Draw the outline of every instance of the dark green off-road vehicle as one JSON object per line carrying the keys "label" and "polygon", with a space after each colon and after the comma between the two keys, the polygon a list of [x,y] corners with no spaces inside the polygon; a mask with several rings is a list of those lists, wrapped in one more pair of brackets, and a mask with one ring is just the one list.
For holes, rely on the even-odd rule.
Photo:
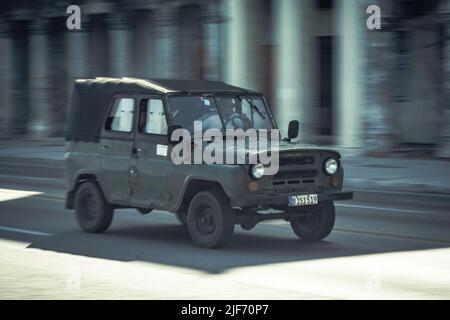
{"label": "dark green off-road vehicle", "polygon": [[[207,164],[203,162],[195,164],[175,164],[171,158],[171,152],[182,139],[173,139],[172,133],[178,128],[193,133],[194,121],[200,121],[206,127],[224,132],[228,129],[262,129],[276,131],[277,127],[263,94],[215,81],[155,80],[128,78],[97,78],[76,81],[70,105],[66,131],[67,148],[66,163],[68,189],[66,207],[75,210],[78,223],[83,230],[97,233],[106,231],[112,222],[114,208],[135,208],[143,214],[157,209],[175,213],[179,221],[186,225],[190,236],[197,245],[204,247],[218,247],[224,245],[233,233],[236,223],[246,230],[252,229],[260,220],[281,219],[289,221],[295,234],[305,241],[321,240],[331,233],[335,219],[334,201],[352,199],[352,192],[342,192],[343,170],[338,152],[290,141],[298,136],[298,121],[290,122],[288,137],[276,140],[279,168],[275,174],[264,174],[265,166],[260,163],[246,164]],[[201,141],[201,146],[209,145],[208,141]],[[232,148],[238,148],[237,142]]]}

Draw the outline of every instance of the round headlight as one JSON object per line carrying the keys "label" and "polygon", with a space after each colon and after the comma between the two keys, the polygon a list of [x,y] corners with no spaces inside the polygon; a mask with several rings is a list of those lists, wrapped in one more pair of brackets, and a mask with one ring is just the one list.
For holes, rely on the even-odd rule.
{"label": "round headlight", "polygon": [[327,174],[332,175],[336,173],[338,169],[338,164],[337,160],[332,158],[329,158],[325,160],[324,165],[324,169]]}
{"label": "round headlight", "polygon": [[250,175],[255,179],[259,179],[263,177],[264,173],[265,170],[263,165],[261,164],[255,164],[250,167]]}

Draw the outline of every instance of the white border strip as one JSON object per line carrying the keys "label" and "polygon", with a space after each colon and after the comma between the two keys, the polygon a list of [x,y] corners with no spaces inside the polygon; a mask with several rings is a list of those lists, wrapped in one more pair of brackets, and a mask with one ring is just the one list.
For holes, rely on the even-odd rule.
{"label": "white border strip", "polygon": [[29,230],[8,227],[0,226],[0,231],[5,231],[19,233],[32,235],[41,236],[51,236],[52,234],[44,232]]}

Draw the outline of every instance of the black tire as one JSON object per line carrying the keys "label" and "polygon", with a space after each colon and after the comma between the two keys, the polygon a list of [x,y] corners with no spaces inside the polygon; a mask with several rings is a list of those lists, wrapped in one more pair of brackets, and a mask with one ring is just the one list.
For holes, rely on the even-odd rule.
{"label": "black tire", "polygon": [[113,216],[113,209],[107,202],[98,186],[95,182],[85,182],[80,185],[77,190],[75,196],[75,209],[77,221],[81,229],[90,233],[101,233],[106,231],[111,224]]}
{"label": "black tire", "polygon": [[187,213],[183,212],[177,212],[175,215],[177,220],[182,226],[186,226],[187,224]]}
{"label": "black tire", "polygon": [[325,202],[316,206],[312,214],[308,216],[291,219],[290,223],[293,230],[298,237],[305,241],[318,241],[323,239],[328,236],[331,232],[334,226],[335,220],[335,208],[333,202]]}
{"label": "black tire", "polygon": [[152,213],[152,209],[136,208],[136,209],[140,214],[145,215],[150,213],[151,211]]}
{"label": "black tire", "polygon": [[216,248],[224,246],[229,240],[234,232],[235,218],[234,212],[230,206],[227,197],[220,191],[215,190],[211,191],[203,191],[196,194],[190,203],[187,218],[188,231],[191,238],[196,245],[206,248]]}

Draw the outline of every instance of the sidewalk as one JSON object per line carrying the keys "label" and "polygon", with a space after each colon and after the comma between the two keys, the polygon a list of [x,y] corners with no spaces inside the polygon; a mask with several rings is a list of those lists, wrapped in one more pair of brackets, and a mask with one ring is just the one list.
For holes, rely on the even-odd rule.
{"label": "sidewalk", "polygon": [[10,157],[19,158],[34,158],[39,159],[64,160],[64,156],[65,140],[62,138],[51,138],[44,140],[22,140],[0,139],[0,158]]}
{"label": "sidewalk", "polygon": [[374,189],[396,191],[426,193],[431,193],[450,194],[450,162],[446,160],[402,159],[396,158],[381,158],[375,157],[353,156],[355,157],[343,158],[343,163],[345,172],[344,187],[350,189]]}
{"label": "sidewalk", "polygon": [[[411,159],[404,158],[370,157],[357,155],[343,151],[343,162],[345,173],[344,188],[351,190],[365,189],[372,190],[397,191],[410,192],[450,194],[450,161],[446,160]],[[0,140],[0,159],[11,158],[44,159],[64,161],[64,140],[60,138],[55,138],[44,141],[22,141]]]}

